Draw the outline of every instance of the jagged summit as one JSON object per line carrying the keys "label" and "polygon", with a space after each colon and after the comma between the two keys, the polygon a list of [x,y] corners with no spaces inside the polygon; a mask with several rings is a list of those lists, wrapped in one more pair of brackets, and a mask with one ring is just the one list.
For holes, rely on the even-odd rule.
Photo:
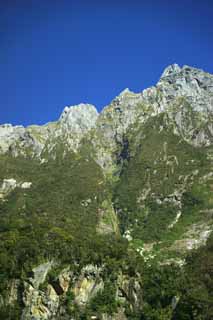
{"label": "jagged summit", "polygon": [[206,79],[205,79],[206,81],[209,76],[213,76],[206,72],[201,69],[187,65],[183,65],[181,68],[178,64],[174,63],[166,67],[163,72],[160,78],[160,80],[167,80],[163,78],[165,78],[170,77],[168,78],[186,77],[187,75],[192,77],[194,76],[203,77],[205,74]]}
{"label": "jagged summit", "polygon": [[181,71],[181,69],[179,65],[175,63],[176,64],[169,65],[168,68],[167,66],[163,72],[162,76],[160,77],[162,78],[166,77],[170,75],[175,74]]}
{"label": "jagged summit", "polygon": [[196,68],[185,65],[181,68],[176,64],[174,64],[166,68],[164,72],[156,86],[163,94],[166,97],[167,101],[172,101],[178,97],[184,97],[191,104],[192,108],[196,111],[201,111],[207,113],[213,111],[213,75]]}
{"label": "jagged summit", "polygon": [[207,79],[210,77],[212,78],[212,75],[206,72],[201,69],[187,65],[183,65],[181,68],[178,64],[174,63],[166,67],[163,72],[160,78],[160,80],[167,80],[168,76],[170,78],[168,79],[185,77],[187,76],[192,78],[193,77],[205,77],[205,80],[208,81]]}

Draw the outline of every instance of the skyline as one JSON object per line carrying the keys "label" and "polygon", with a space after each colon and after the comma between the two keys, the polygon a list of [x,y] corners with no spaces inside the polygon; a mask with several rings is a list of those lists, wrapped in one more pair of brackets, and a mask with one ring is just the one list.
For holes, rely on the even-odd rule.
{"label": "skyline", "polygon": [[212,54],[213,50],[213,5],[210,0],[196,3],[190,0],[169,2],[161,0],[157,2],[142,3],[136,0],[130,3],[118,1],[101,4],[96,1],[87,2],[83,1],[63,1],[59,3],[47,0],[29,1],[22,0],[21,5],[16,2],[0,4],[1,45],[0,58],[1,69],[0,78],[1,98],[0,123],[10,123],[17,125],[44,124],[58,119],[64,107],[81,103],[89,103],[95,105],[99,112],[116,96],[127,87],[132,91],[137,92],[156,84],[165,68],[170,64],[189,65],[213,74]]}

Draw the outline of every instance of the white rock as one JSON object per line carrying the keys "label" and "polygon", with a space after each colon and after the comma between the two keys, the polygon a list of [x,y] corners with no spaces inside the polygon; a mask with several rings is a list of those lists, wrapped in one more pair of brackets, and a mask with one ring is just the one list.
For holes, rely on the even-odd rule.
{"label": "white rock", "polygon": [[24,189],[29,189],[31,187],[32,183],[33,182],[25,182],[21,183],[21,188]]}
{"label": "white rock", "polygon": [[15,189],[17,185],[17,181],[15,179],[11,178],[12,179],[4,179],[1,187],[0,188],[0,199],[4,199],[11,191]]}
{"label": "white rock", "polygon": [[63,126],[67,127],[74,132],[78,133],[82,133],[82,131],[86,131],[90,129],[95,126],[96,121],[98,117],[98,113],[96,109],[93,105],[87,104],[80,104],[78,105],[69,107],[65,107],[65,108],[59,120],[59,123]]}

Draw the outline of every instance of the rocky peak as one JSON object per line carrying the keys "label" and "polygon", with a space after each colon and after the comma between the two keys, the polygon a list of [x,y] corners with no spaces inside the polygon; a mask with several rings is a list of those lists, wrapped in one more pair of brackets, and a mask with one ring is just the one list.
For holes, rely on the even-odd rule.
{"label": "rocky peak", "polygon": [[156,86],[157,90],[161,93],[162,99],[164,106],[164,110],[172,103],[174,104],[176,99],[182,97],[190,104],[193,111],[201,113],[208,118],[208,114],[213,112],[213,75],[207,73],[200,69],[193,68],[186,65],[181,68],[177,64],[167,67],[164,72]]}
{"label": "rocky peak", "polygon": [[177,93],[183,93],[178,89],[185,89],[187,94],[189,94],[190,89],[191,90],[193,94],[196,88],[197,95],[198,94],[200,94],[200,89],[206,90],[207,92],[212,93],[213,93],[213,75],[210,74],[203,71],[203,70],[192,67],[185,65],[181,68],[177,64],[173,64],[173,65],[167,67],[164,71],[157,85],[157,86],[161,85],[176,85],[175,90],[176,91],[180,91]]}
{"label": "rocky peak", "polygon": [[96,109],[93,105],[89,104],[85,104],[81,103],[81,104],[73,106],[68,107],[66,106],[63,111],[59,119],[59,124],[75,132],[78,132],[84,130],[88,130],[95,126],[96,121],[98,117],[98,113]]}

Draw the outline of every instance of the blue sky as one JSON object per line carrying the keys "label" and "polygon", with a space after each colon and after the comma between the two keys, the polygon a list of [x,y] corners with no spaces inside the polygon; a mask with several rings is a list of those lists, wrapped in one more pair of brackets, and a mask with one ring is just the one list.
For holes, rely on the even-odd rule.
{"label": "blue sky", "polygon": [[140,92],[145,88],[155,84],[166,66],[175,62],[181,65],[186,64],[204,69],[213,74],[213,1],[180,0],[130,1],[111,0],[105,1],[57,0],[1,0],[0,6],[0,123],[7,123],[28,125],[34,123],[41,124],[57,119],[65,106],[77,104],[82,102],[95,104],[99,111],[126,87],[136,92]]}

